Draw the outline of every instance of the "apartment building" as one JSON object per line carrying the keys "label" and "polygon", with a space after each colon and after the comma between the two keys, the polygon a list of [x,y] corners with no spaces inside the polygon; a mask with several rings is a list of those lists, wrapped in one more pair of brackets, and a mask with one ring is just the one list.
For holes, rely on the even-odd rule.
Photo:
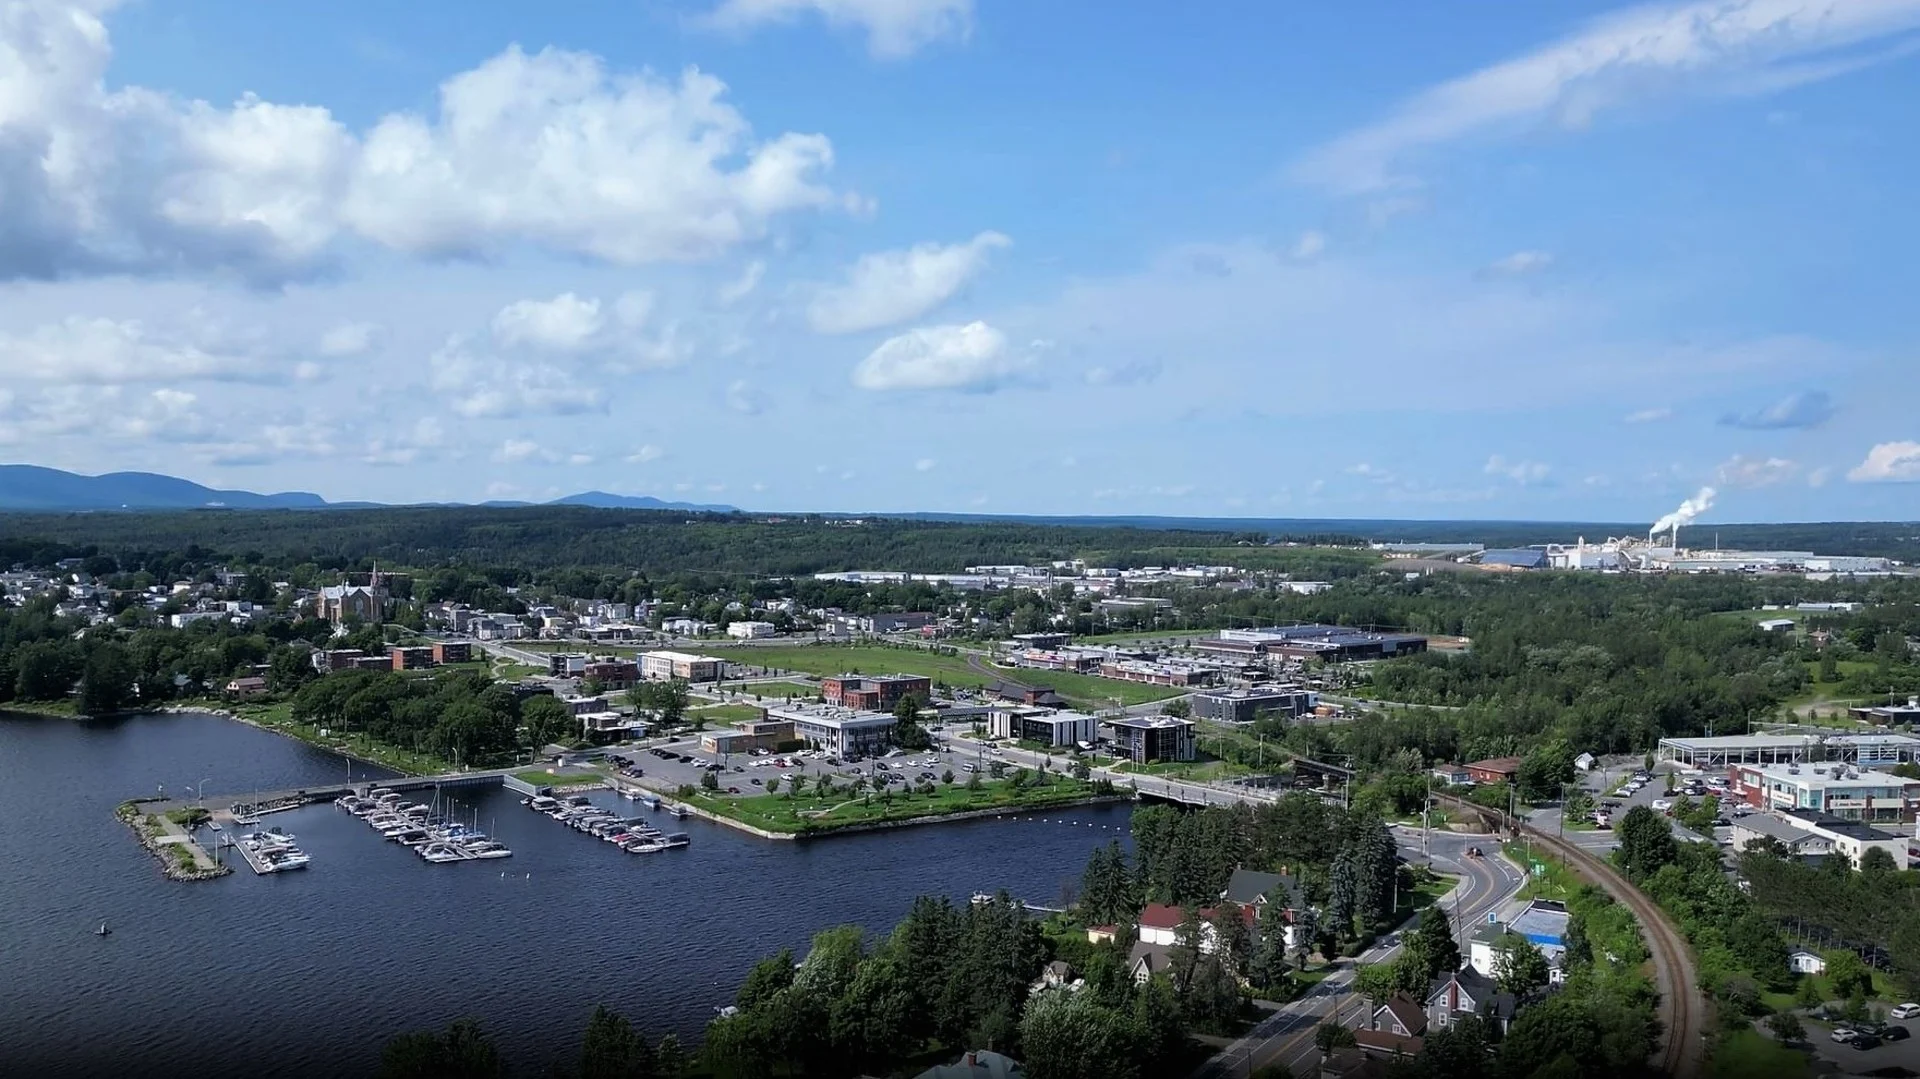
{"label": "apartment building", "polygon": [[640,656],[640,673],[645,680],[662,681],[676,678],[690,682],[713,682],[722,679],[726,663],[722,659],[672,651],[647,652]]}

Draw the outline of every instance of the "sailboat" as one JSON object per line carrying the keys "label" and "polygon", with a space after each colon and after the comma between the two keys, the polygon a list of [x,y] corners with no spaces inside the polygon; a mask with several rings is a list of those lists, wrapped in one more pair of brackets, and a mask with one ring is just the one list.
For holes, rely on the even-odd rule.
{"label": "sailboat", "polygon": [[112,931],[104,920],[95,931],[95,936],[104,937],[110,935]]}

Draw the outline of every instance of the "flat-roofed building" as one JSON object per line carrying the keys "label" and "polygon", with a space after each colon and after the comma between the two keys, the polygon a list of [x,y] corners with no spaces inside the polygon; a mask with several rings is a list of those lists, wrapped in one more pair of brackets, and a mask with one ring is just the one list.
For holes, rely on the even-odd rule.
{"label": "flat-roofed building", "polygon": [[392,647],[389,653],[391,669],[397,671],[425,669],[434,666],[434,648],[427,646]]}
{"label": "flat-roofed building", "polygon": [[994,707],[989,716],[989,731],[995,737],[1037,742],[1050,747],[1070,747],[1080,743],[1092,743],[1096,738],[1098,721],[1096,717],[1078,712],[1021,706]]}
{"label": "flat-roofed building", "polygon": [[1755,807],[1777,810],[1811,810],[1848,820],[1891,821],[1911,820],[1915,805],[1920,803],[1920,782],[1883,772],[1859,769],[1842,763],[1809,763],[1803,764],[1744,764],[1733,767],[1731,794]]}
{"label": "flat-roofed building", "polygon": [[715,753],[743,753],[755,750],[772,750],[795,739],[795,725],[790,719],[763,719],[744,722],[733,728],[707,732],[702,735],[701,745],[704,750]]}
{"label": "flat-roofed building", "polygon": [[1194,694],[1190,699],[1195,717],[1225,722],[1247,723],[1264,714],[1277,714],[1296,717],[1312,710],[1318,703],[1318,694],[1296,686],[1258,685],[1249,688],[1205,691]]}
{"label": "flat-roofed building", "polygon": [[689,682],[715,682],[722,677],[725,667],[725,660],[674,651],[645,652],[639,657],[641,676],[648,681],[663,681],[677,678]]}
{"label": "flat-roofed building", "polygon": [[432,645],[433,661],[437,664],[454,664],[471,662],[472,656],[472,645],[468,642],[437,642]]}
{"label": "flat-roofed building", "polygon": [[825,748],[843,758],[871,756],[883,752],[890,746],[897,720],[889,713],[856,710],[823,704],[770,707],[764,711],[768,720],[791,721],[795,738],[805,741],[815,748]]}
{"label": "flat-roofed building", "polygon": [[1871,826],[1859,820],[1842,819],[1811,810],[1790,810],[1780,815],[1786,824],[1825,841],[1834,853],[1847,856],[1857,869],[1866,851],[1875,848],[1886,851],[1900,870],[1909,869],[1910,857],[1907,835],[1891,833]]}
{"label": "flat-roofed building", "polygon": [[1658,745],[1660,757],[1703,770],[1720,771],[1738,764],[1799,763],[1817,758],[1856,764],[1866,768],[1885,768],[1901,763],[1920,762],[1920,737],[1890,732],[1884,733],[1834,734],[1790,733],[1726,736],[1707,738],[1663,738]]}
{"label": "flat-roofed building", "polygon": [[552,677],[573,677],[581,675],[591,658],[583,653],[553,653],[548,655],[548,674]]}
{"label": "flat-roofed building", "polygon": [[876,711],[890,709],[906,696],[915,695],[924,700],[931,694],[931,681],[929,677],[900,674],[871,676],[845,674],[835,677],[821,679],[821,695],[827,703],[851,709]]}
{"label": "flat-roofed building", "polygon": [[1138,764],[1166,760],[1191,762],[1196,756],[1195,724],[1189,720],[1164,715],[1160,716],[1130,716],[1105,720],[1102,724],[1113,731],[1113,738],[1117,752]]}

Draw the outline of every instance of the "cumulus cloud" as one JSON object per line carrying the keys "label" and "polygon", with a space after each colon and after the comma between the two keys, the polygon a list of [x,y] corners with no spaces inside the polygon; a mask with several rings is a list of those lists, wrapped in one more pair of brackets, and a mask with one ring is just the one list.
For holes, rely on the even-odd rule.
{"label": "cumulus cloud", "polygon": [[1793,394],[1767,407],[1744,413],[1729,413],[1721,416],[1721,425],[1757,430],[1816,428],[1830,419],[1836,410],[1829,394],[1819,391],[1808,391]]}
{"label": "cumulus cloud", "polygon": [[756,290],[764,275],[766,268],[765,261],[755,259],[746,266],[739,277],[723,285],[716,296],[722,305],[731,305],[745,298]]}
{"label": "cumulus cloud", "polygon": [[429,359],[430,386],[448,397],[452,411],[467,418],[508,418],[533,414],[566,415],[605,411],[608,397],[600,387],[579,382],[571,373],[555,365],[535,362],[519,363],[473,350],[465,339],[454,336]]}
{"label": "cumulus cloud", "polygon": [[442,422],[436,417],[427,416],[417,419],[410,429],[392,434],[377,435],[369,440],[361,458],[364,463],[377,466],[409,466],[439,456],[447,440],[447,433]]}
{"label": "cumulus cloud", "polygon": [[1665,407],[1656,407],[1638,410],[1623,417],[1623,422],[1632,425],[1638,425],[1659,422],[1672,418],[1674,414],[1673,409]]}
{"label": "cumulus cloud", "polygon": [[0,335],[0,377],[64,384],[105,384],[185,380],[274,381],[285,378],[291,371],[222,340],[216,329],[204,326],[154,327],[136,320],[72,317],[21,333]]}
{"label": "cumulus cloud", "polygon": [[337,451],[337,433],[327,424],[316,422],[266,424],[249,436],[209,446],[206,458],[213,464],[235,467],[253,467],[269,465],[292,459],[319,459],[332,457]]}
{"label": "cumulus cloud", "polygon": [[932,43],[947,39],[965,40],[971,32],[974,0],[724,0],[703,21],[720,29],[746,29],[769,23],[791,21],[805,15],[818,15],[831,25],[856,28],[866,33],[870,52],[881,59],[901,59]]}
{"label": "cumulus cloud", "polygon": [[354,322],[335,326],[324,333],[317,343],[317,351],[323,356],[341,358],[360,356],[370,351],[376,344],[381,332],[381,326],[368,322]]}
{"label": "cumulus cloud", "polygon": [[571,466],[581,466],[593,463],[595,459],[591,454],[580,452],[567,453],[551,449],[529,439],[509,438],[495,451],[493,458],[497,463],[510,464],[529,463],[551,465],[564,463]]}
{"label": "cumulus cloud", "polygon": [[1487,475],[1502,476],[1524,486],[1539,484],[1547,479],[1551,471],[1550,465],[1532,461],[1508,461],[1499,454],[1491,455],[1482,470]]}
{"label": "cumulus cloud", "polygon": [[1306,230],[1298,237],[1291,250],[1292,257],[1298,260],[1309,260],[1315,258],[1324,251],[1327,244],[1327,238],[1324,233],[1314,230]]}
{"label": "cumulus cloud", "polygon": [[729,384],[725,393],[725,403],[731,410],[746,415],[757,415],[765,410],[764,396],[760,393],[745,379],[736,379]]}
{"label": "cumulus cloud", "polygon": [[1752,457],[1737,454],[1719,466],[1716,472],[1717,482],[1723,486],[1742,488],[1768,487],[1795,479],[1801,474],[1801,467],[1793,461],[1776,457]]}
{"label": "cumulus cloud", "polygon": [[108,272],[159,273],[219,269],[270,282],[312,272],[332,258],[339,236],[354,235],[403,252],[429,256],[484,256],[516,243],[625,264],[706,258],[762,236],[783,213],[840,204],[843,198],[819,181],[833,160],[824,135],[790,133],[758,139],[715,77],[691,68],[672,81],[647,73],[612,75],[590,54],[549,49],[530,55],[514,47],[441,84],[434,114],[395,113],[360,134],[350,130],[324,107],[279,105],[248,94],[227,108],[135,86],[110,88],[111,40],[103,18],[112,1],[18,0],[0,21],[1,172],[9,198],[0,222],[0,277],[49,277]]}
{"label": "cumulus cloud", "polygon": [[1010,347],[1003,333],[981,321],[960,325],[942,325],[913,330],[884,341],[856,366],[851,377],[855,386],[869,390],[924,390],[957,389],[982,391],[994,389],[1021,375],[1030,365],[1030,359]]}
{"label": "cumulus cloud", "polygon": [[1545,121],[1576,129],[1607,108],[1665,93],[1721,94],[1761,92],[1835,76],[1893,57],[1899,50],[1872,46],[1920,26],[1920,0],[1696,0],[1688,3],[1649,4],[1601,16],[1558,42],[1419,92],[1383,120],[1344,134],[1296,162],[1290,172],[1299,181],[1340,191],[1365,193],[1405,184],[1404,160],[1416,152],[1491,134],[1529,131]]}
{"label": "cumulus cloud", "polygon": [[1920,441],[1894,441],[1874,445],[1862,462],[1847,473],[1847,478],[1854,483],[1920,482]]}
{"label": "cumulus cloud", "polygon": [[945,246],[927,243],[910,248],[865,255],[849,270],[844,283],[822,289],[807,310],[810,326],[822,333],[851,333],[894,325],[920,317],[946,302],[984,269],[991,251],[1009,246],[1012,241],[998,232],[986,231],[963,243]]}

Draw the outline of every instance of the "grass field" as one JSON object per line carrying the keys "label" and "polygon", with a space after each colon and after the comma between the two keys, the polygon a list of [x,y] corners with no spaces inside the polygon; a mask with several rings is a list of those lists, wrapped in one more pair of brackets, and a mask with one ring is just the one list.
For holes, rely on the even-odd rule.
{"label": "grass field", "polygon": [[1750,1029],[1731,1032],[1714,1049],[1707,1073],[1710,1079],[1797,1079],[1813,1074],[1808,1054],[1782,1045]]}
{"label": "grass field", "polygon": [[710,724],[730,724],[758,720],[761,716],[761,709],[755,706],[740,704],[720,704],[688,709],[688,717],[701,719]]}
{"label": "grass field", "polygon": [[772,699],[784,699],[790,695],[797,699],[811,700],[820,694],[821,689],[818,685],[792,681],[773,681],[775,682],[736,683],[728,683],[729,687],[735,690]]}
{"label": "grass field", "polygon": [[1130,705],[1167,699],[1182,694],[1180,689],[1146,685],[1066,672],[1010,670],[985,673],[971,666],[965,656],[947,655],[927,650],[869,645],[808,645],[788,647],[760,647],[713,650],[735,662],[817,675],[905,673],[924,676],[946,686],[977,688],[999,678],[1030,684],[1047,685],[1080,705],[1098,708],[1117,698]]}
{"label": "grass field", "polygon": [[872,792],[855,795],[843,788],[823,799],[811,790],[798,798],[784,794],[736,795],[699,791],[691,800],[695,805],[764,830],[785,833],[823,832],[850,825],[882,821],[897,821],[957,812],[998,808],[1021,810],[1076,803],[1093,796],[1093,785],[1055,776],[1049,785],[1016,791],[1008,780],[983,782],[980,790],[974,792],[961,783],[936,784],[933,796],[893,792],[891,802]]}

